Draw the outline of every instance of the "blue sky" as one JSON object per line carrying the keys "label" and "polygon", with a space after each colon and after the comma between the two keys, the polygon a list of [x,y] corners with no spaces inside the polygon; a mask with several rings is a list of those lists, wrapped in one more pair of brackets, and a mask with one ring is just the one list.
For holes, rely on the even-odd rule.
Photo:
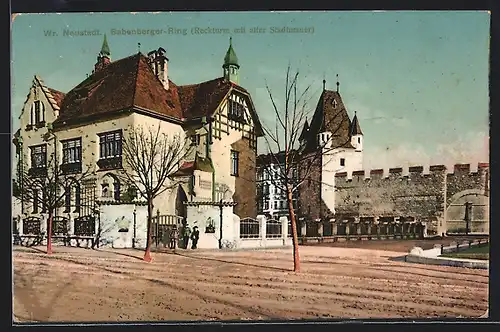
{"label": "blue sky", "polygon": [[[98,30],[102,34],[106,33],[114,60],[136,53],[140,41],[143,54],[162,46],[168,53],[170,79],[179,85],[196,83],[222,76],[221,66],[230,35],[240,63],[240,84],[250,92],[259,115],[264,123],[272,122],[273,114],[265,86],[267,82],[278,100],[283,97],[284,74],[289,63],[301,73],[301,86],[311,85],[309,108],[315,108],[325,77],[328,89],[335,89],[336,73],[340,79],[340,93],[351,117],[356,110],[365,138],[365,169],[370,168],[464,162],[488,162],[489,110],[488,71],[490,16],[488,12],[305,12],[177,13],[23,14],[16,17],[12,25],[12,96],[13,132],[19,127],[18,118],[34,75],[39,74],[48,86],[66,92],[83,80],[91,73],[104,36],[63,36],[63,30]],[[131,35],[113,35],[111,29],[187,29],[187,34]],[[314,27],[313,33],[270,33],[270,27]],[[193,27],[230,28],[230,34],[190,34]],[[251,27],[267,28],[265,33],[248,33]],[[47,30],[55,31],[59,36],[44,36]],[[239,27],[244,27],[247,33],[234,33]]]}

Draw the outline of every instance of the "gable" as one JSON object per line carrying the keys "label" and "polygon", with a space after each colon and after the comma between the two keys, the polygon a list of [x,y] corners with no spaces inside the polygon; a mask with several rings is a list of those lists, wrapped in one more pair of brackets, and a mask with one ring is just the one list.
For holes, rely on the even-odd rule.
{"label": "gable", "polygon": [[58,116],[58,112],[60,108],[60,105],[64,97],[64,93],[46,86],[43,81],[39,76],[35,76],[25,101],[19,117],[21,121],[21,127],[31,123],[32,121],[33,112],[35,107],[34,101],[40,101],[40,108],[45,118],[45,122],[52,122]]}

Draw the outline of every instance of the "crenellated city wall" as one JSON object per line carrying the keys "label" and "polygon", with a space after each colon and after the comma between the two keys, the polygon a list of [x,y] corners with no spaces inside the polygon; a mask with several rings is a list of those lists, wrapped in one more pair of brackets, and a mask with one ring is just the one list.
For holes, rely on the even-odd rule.
{"label": "crenellated city wall", "polygon": [[[456,164],[450,174],[445,165],[434,165],[425,170],[423,166],[413,166],[406,169],[399,167],[386,170],[378,169],[366,171],[343,172],[335,174],[335,211],[336,219],[347,217],[382,217],[386,216],[405,217],[414,217],[419,220],[433,223],[439,233],[448,231],[451,224],[458,229],[463,222],[463,210],[462,206],[469,197],[478,197],[474,217],[479,220],[485,221],[489,219],[487,211],[484,206],[485,196],[489,196],[489,164],[479,163],[476,171],[472,173],[470,164]],[[478,231],[485,229],[484,225],[477,225]],[[450,225],[445,225],[447,220],[451,221]]]}

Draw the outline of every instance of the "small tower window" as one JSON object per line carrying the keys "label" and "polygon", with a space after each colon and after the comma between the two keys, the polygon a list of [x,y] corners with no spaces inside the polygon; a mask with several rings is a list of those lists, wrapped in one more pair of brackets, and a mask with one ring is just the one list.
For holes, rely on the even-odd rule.
{"label": "small tower window", "polygon": [[361,142],[361,140],[359,136],[358,138],[358,144],[362,143]]}
{"label": "small tower window", "polygon": [[345,166],[345,158],[341,158],[340,161],[340,166]]}
{"label": "small tower window", "polygon": [[337,104],[336,99],[333,99],[332,102],[333,107],[336,108]]}

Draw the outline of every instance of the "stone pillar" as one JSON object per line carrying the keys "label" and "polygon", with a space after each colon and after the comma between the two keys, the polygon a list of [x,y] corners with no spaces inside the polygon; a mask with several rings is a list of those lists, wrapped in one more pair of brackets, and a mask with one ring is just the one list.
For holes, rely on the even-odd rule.
{"label": "stone pillar", "polygon": [[304,237],[306,236],[307,230],[307,225],[305,220],[304,219],[299,221],[301,229],[301,236]]}
{"label": "stone pillar", "polygon": [[366,227],[367,231],[367,235],[371,235],[372,231],[371,233],[372,227],[372,223],[370,222],[368,222]]}
{"label": "stone pillar", "polygon": [[44,213],[40,214],[40,231],[41,233],[45,233],[47,235],[48,230],[47,229],[47,219]]}
{"label": "stone pillar", "polygon": [[266,233],[267,235],[266,221],[267,221],[265,216],[262,215],[256,216],[259,223],[260,239],[261,247],[265,247],[266,245]]}
{"label": "stone pillar", "polygon": [[74,218],[70,217],[72,216],[68,214],[68,222],[69,226],[68,233],[70,235],[74,235]]}
{"label": "stone pillar", "polygon": [[282,217],[280,217],[279,220],[281,223],[281,231],[282,235],[283,245],[287,245],[286,244],[288,237],[288,218],[284,216]]}
{"label": "stone pillar", "polygon": [[360,219],[359,217],[355,217],[354,224],[355,222],[356,228],[356,233],[359,235],[361,235],[362,231],[361,233],[361,226]]}
{"label": "stone pillar", "polygon": [[401,225],[401,221],[400,217],[395,217],[394,220],[394,236],[395,240],[397,238],[396,234],[398,234],[402,239]]}
{"label": "stone pillar", "polygon": [[323,236],[323,224],[321,220],[318,224],[318,236],[321,237]]}
{"label": "stone pillar", "polygon": [[332,225],[332,236],[338,235],[337,234],[337,224],[335,219],[330,219],[330,221]]}
{"label": "stone pillar", "polygon": [[380,220],[377,220],[380,218],[376,218],[378,219],[374,222],[376,222],[377,232],[377,236],[380,237],[381,233],[381,227]]}
{"label": "stone pillar", "polygon": [[19,234],[21,235],[25,234],[22,232],[24,231],[23,226],[23,217],[24,216],[20,215],[17,218],[17,225]]}
{"label": "stone pillar", "polygon": [[345,222],[347,221],[343,221],[345,225],[346,235],[346,236],[350,235],[350,224],[351,222],[349,221]]}

